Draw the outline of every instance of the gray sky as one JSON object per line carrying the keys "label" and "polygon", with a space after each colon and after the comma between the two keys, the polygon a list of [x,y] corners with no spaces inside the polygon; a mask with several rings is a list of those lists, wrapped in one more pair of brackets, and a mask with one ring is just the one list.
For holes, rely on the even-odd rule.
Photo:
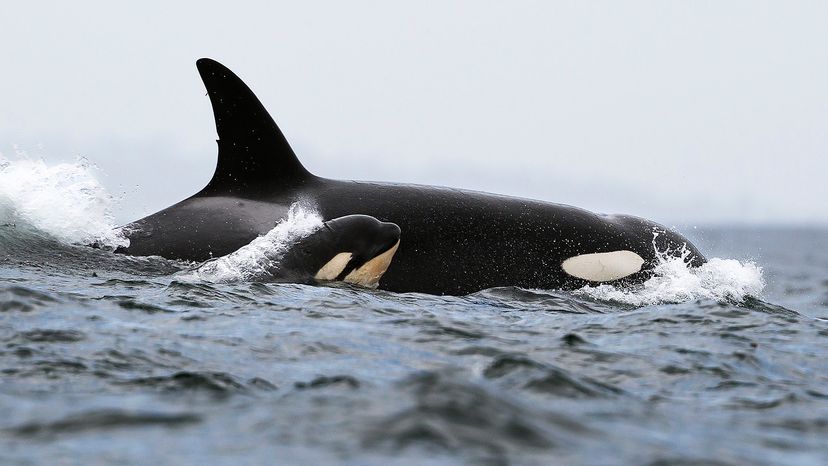
{"label": "gray sky", "polygon": [[257,92],[309,170],[322,176],[448,185],[574,204],[597,211],[632,213],[670,224],[725,222],[828,223],[828,26],[828,2],[750,1],[392,2],[134,2],[132,7],[108,2],[17,2],[4,6],[0,22],[0,152],[9,157],[16,147],[55,163],[82,154],[98,165],[111,192],[124,196],[117,219],[127,221],[158,210],[199,190],[208,180],[215,165],[215,134],[209,102],[193,63],[201,56],[215,58],[234,70]]}

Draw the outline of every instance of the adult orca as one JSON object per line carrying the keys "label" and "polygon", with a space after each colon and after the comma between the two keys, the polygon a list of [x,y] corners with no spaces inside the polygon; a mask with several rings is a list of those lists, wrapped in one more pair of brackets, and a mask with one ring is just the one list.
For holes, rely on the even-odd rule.
{"label": "adult orca", "polygon": [[390,266],[378,286],[389,291],[460,295],[494,287],[509,286],[545,289],[571,289],[598,283],[635,283],[648,279],[663,256],[683,257],[690,266],[703,265],[705,258],[686,238],[658,224],[633,216],[597,214],[575,207],[534,200],[450,188],[404,184],[332,180],[316,176],[304,168],[270,115],[247,85],[230,70],[214,60],[203,58],[196,63],[212,104],[218,136],[218,161],[213,177],[200,193],[122,228],[131,243],[117,252],[199,261],[228,254],[271,230],[277,221],[284,219],[292,204],[299,202],[313,206],[325,220],[361,213],[398,225],[404,238]]}
{"label": "adult orca", "polygon": [[228,255],[204,263],[192,271],[186,273],[207,281],[226,281],[249,280],[275,282],[310,283],[338,281],[375,289],[380,279],[387,269],[399,245],[401,229],[393,223],[381,222],[373,217],[362,215],[349,215],[313,225],[311,230],[294,233],[278,227]]}

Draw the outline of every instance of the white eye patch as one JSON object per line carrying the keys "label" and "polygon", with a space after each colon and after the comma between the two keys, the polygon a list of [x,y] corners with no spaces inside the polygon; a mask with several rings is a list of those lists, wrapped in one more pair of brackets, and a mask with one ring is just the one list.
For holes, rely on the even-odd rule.
{"label": "white eye patch", "polygon": [[349,273],[343,281],[355,284],[370,288],[376,288],[382,276],[388,268],[395,253],[399,246],[400,242],[398,242],[389,250],[375,257],[358,268]]}
{"label": "white eye patch", "polygon": [[321,280],[335,280],[344,269],[352,257],[352,253],[348,252],[341,252],[336,255],[317,272],[314,279]]}
{"label": "white eye patch", "polygon": [[615,280],[631,275],[640,271],[645,261],[636,253],[626,250],[609,252],[586,254],[569,258],[562,263],[562,267],[565,272],[573,277],[596,282],[603,282]]}

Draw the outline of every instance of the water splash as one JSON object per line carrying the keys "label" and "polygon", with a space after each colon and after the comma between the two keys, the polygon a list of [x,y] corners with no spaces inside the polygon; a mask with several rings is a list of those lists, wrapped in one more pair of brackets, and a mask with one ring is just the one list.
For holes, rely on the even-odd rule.
{"label": "water splash", "polygon": [[116,229],[112,212],[115,200],[95,177],[96,167],[84,158],[78,157],[74,163],[48,165],[42,160],[33,160],[23,157],[11,160],[0,154],[0,224],[27,225],[48,234],[63,242],[73,244],[96,244],[103,248],[112,249],[129,244],[128,240]]}
{"label": "water splash", "polygon": [[666,253],[659,253],[660,262],[654,269],[654,276],[638,286],[621,288],[608,284],[593,286],[587,286],[575,291],[575,294],[586,296],[596,299],[638,306],[660,304],[679,303],[703,299],[710,299],[722,302],[740,302],[749,297],[760,297],[765,285],[761,268],[752,262],[743,262],[733,259],[714,258],[699,267],[690,267],[689,262],[689,251],[684,250],[680,256],[670,255]]}
{"label": "water splash", "polygon": [[323,226],[322,216],[309,207],[296,203],[291,206],[287,217],[279,222],[266,234],[255,239],[231,254],[206,262],[196,269],[180,274],[179,278],[189,281],[230,282],[248,281],[258,278],[270,276],[273,270],[278,268],[279,262],[289,247],[296,241],[312,233]]}

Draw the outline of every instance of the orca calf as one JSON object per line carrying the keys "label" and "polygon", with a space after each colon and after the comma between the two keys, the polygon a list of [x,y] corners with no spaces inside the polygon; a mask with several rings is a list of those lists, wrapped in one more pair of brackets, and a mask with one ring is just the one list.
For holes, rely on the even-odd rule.
{"label": "orca calf", "polygon": [[362,215],[350,215],[325,222],[320,230],[297,242],[283,259],[281,268],[283,272],[288,271],[303,273],[314,271],[313,279],[317,281],[340,281],[371,288],[376,288],[382,275],[386,272],[399,246],[401,231],[396,224],[380,221],[373,217]]}
{"label": "orca calf", "polygon": [[[361,213],[399,226],[405,238],[388,270],[379,282],[379,288],[392,291],[460,295],[494,287],[509,286],[545,289],[571,289],[598,283],[638,283],[650,277],[654,268],[664,256],[681,257],[691,266],[703,265],[705,257],[683,236],[655,223],[632,216],[601,215],[566,205],[449,188],[416,185],[333,180],[313,175],[302,166],[277,125],[251,90],[234,73],[214,60],[203,58],[196,63],[211,100],[218,136],[218,163],[213,177],[200,193],[122,228],[131,243],[117,252],[135,255],[157,255],[169,258],[200,261],[230,253],[269,231],[297,201],[313,205],[325,220]],[[338,261],[329,270],[346,273]]]}
{"label": "orca calf", "polygon": [[[281,232],[272,231],[226,256],[203,263],[192,271],[198,278],[210,281],[236,281],[240,279],[273,282],[308,283],[338,281],[375,289],[380,279],[387,269],[400,243],[400,228],[392,223],[386,223],[365,215],[350,215],[321,223],[316,230],[297,239],[280,237]],[[287,244],[276,244],[287,240]],[[275,232],[275,240],[270,238]]]}

